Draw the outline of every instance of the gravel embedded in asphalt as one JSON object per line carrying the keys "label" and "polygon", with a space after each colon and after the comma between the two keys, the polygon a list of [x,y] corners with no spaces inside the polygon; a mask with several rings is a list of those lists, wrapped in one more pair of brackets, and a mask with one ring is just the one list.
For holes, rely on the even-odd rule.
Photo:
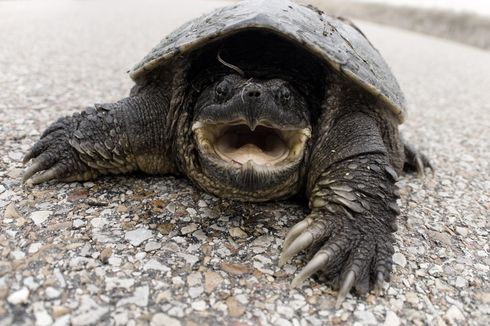
{"label": "gravel embedded in asphalt", "polygon": [[127,95],[132,83],[125,72],[140,59],[171,29],[188,19],[224,2],[193,1],[191,5],[171,6],[155,2],[62,2],[0,2],[0,26],[2,44],[0,51],[0,231],[0,324],[83,325],[94,323],[101,325],[264,325],[385,324],[488,325],[490,321],[489,254],[488,229],[490,201],[490,53],[473,48],[421,35],[361,22],[360,26],[388,61],[406,94],[410,107],[408,120],[402,127],[404,137],[428,154],[436,167],[436,174],[420,180],[410,174],[399,181],[402,197],[393,276],[381,297],[370,294],[361,298],[349,295],[340,310],[335,309],[335,291],[312,279],[298,290],[290,290],[288,285],[306,257],[300,256],[282,268],[277,267],[278,254],[287,228],[303,217],[307,210],[293,202],[257,204],[239,204],[198,191],[184,178],[143,176],[109,177],[85,183],[50,183],[30,188],[21,184],[22,156],[50,123],[60,116],[79,111],[95,102],[111,102]]}

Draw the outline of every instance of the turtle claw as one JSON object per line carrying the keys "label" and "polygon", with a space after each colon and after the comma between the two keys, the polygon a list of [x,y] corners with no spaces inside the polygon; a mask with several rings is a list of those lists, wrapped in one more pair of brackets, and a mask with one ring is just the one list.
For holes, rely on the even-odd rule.
{"label": "turtle claw", "polygon": [[69,143],[69,133],[67,129],[70,125],[69,118],[62,118],[53,124],[43,133],[41,137],[32,147],[23,159],[23,163],[26,164],[31,161],[31,164],[25,170],[22,176],[22,181],[31,185],[43,183],[54,179],[62,181],[77,180],[82,180],[85,175],[90,176],[92,171],[79,159],[74,150]]}
{"label": "turtle claw", "polygon": [[330,232],[328,225],[325,221],[318,219],[316,215],[312,214],[292,227],[288,233],[284,242],[283,249],[278,264],[280,267],[289,261],[289,260],[300,252],[315,245],[329,236]]}
{"label": "turtle claw", "polygon": [[279,260],[279,266],[283,265],[302,250],[309,249],[315,253],[311,259],[295,277],[291,283],[291,288],[298,288],[306,279],[319,272],[325,274],[330,281],[337,280],[339,289],[336,305],[338,309],[352,288],[359,294],[366,294],[371,287],[382,288],[385,276],[391,272],[392,239],[391,235],[373,235],[360,232],[350,224],[349,220],[345,219],[336,220],[330,217],[325,218],[312,214],[304,220],[292,227],[286,238],[284,248]]}
{"label": "turtle claw", "polygon": [[53,179],[57,179],[61,172],[58,167],[54,167],[49,169],[34,176],[30,179],[30,183],[34,185],[42,183],[49,181]]}
{"label": "turtle claw", "polygon": [[351,270],[351,271],[348,272],[344,278],[341,283],[340,289],[337,296],[336,306],[337,310],[341,305],[352,288],[353,287],[356,280],[356,276],[355,272]]}
{"label": "turtle claw", "polygon": [[313,221],[314,220],[310,217],[305,218],[305,219],[298,223],[293,226],[286,236],[285,240],[284,241],[283,247],[286,248],[290,245],[292,241],[296,239]]}
{"label": "turtle claw", "polygon": [[306,231],[300,235],[295,238],[288,246],[283,248],[283,251],[279,259],[279,266],[282,266],[287,263],[290,259],[303,250],[309,247],[313,242],[313,235]]}
{"label": "turtle claw", "polygon": [[291,284],[291,288],[296,288],[300,286],[304,281],[312,275],[320,270],[327,264],[331,257],[328,252],[318,252],[311,260],[300,272],[293,280]]}
{"label": "turtle claw", "polygon": [[[25,182],[37,173],[45,170],[50,168],[53,163],[52,157],[48,155],[40,155],[39,157],[35,158],[33,162],[24,172],[22,176],[22,181]],[[25,162],[27,162],[31,159],[26,157],[27,161]]]}
{"label": "turtle claw", "polygon": [[419,151],[415,149],[412,145],[405,143],[404,146],[405,158],[405,162],[404,171],[415,171],[418,177],[424,177],[426,168],[430,169],[433,174],[434,168],[428,157]]}
{"label": "turtle claw", "polygon": [[382,272],[378,272],[376,276],[376,279],[374,287],[374,291],[376,296],[380,296],[383,290],[384,279],[384,275]]}

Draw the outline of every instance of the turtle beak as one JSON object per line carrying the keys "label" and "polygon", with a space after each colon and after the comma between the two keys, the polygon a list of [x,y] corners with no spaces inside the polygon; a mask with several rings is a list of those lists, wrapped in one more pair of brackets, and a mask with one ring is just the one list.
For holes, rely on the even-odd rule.
{"label": "turtle beak", "polygon": [[248,127],[249,127],[252,132],[255,131],[256,128],[259,124],[258,118],[254,117],[247,116],[246,118],[245,116],[245,122]]}
{"label": "turtle beak", "polygon": [[285,129],[278,127],[267,121],[245,120],[241,120],[228,123],[219,123],[215,124],[199,122],[195,122],[192,127],[197,143],[202,152],[217,158],[224,163],[241,168],[245,165],[248,167],[248,161],[252,161],[254,167],[263,166],[273,169],[283,165],[289,165],[294,163],[301,159],[306,145],[307,140],[311,137],[311,132],[309,128],[296,129]]}

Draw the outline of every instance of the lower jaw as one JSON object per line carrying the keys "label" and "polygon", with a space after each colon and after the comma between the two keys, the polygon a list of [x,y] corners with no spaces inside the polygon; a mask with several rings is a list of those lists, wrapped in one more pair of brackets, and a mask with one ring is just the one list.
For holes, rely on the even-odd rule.
{"label": "lower jaw", "polygon": [[200,158],[201,169],[192,171],[189,176],[196,183],[206,191],[212,193],[221,197],[235,200],[253,202],[259,202],[287,198],[297,193],[299,186],[299,163],[289,166],[277,171],[273,170],[258,170],[254,168],[225,168],[218,163],[206,158]]}

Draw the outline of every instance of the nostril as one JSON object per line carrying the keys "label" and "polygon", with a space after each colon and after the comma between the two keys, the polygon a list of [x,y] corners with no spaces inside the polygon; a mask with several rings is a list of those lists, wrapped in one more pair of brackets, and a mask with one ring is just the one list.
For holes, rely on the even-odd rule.
{"label": "nostril", "polygon": [[261,96],[261,92],[258,90],[248,90],[247,92],[247,96],[251,98],[259,98]]}

